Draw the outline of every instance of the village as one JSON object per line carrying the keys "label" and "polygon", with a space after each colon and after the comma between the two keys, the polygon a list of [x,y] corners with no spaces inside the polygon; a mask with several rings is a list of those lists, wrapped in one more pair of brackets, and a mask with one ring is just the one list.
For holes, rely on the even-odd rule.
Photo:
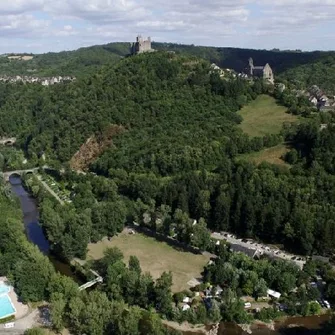
{"label": "village", "polygon": [[60,76],[48,77],[26,76],[13,76],[1,75],[0,78],[0,82],[11,83],[35,83],[40,84],[43,86],[48,86],[61,83],[67,83],[72,82],[76,80],[76,78],[72,76]]}
{"label": "village", "polygon": [[298,97],[302,96],[306,97],[309,101],[315,108],[321,112],[334,111],[335,111],[335,95],[331,95],[331,96],[328,95],[321,89],[316,85],[312,85],[309,89],[303,90],[297,90],[296,92],[296,96]]}

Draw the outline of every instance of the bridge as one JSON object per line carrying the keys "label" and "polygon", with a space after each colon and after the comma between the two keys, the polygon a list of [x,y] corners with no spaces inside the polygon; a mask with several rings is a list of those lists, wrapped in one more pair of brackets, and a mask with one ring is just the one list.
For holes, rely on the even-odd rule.
{"label": "bridge", "polygon": [[93,273],[95,273],[99,276],[97,277],[93,280],[84,284],[79,287],[79,291],[85,290],[86,289],[96,284],[97,283],[101,283],[103,282],[103,278],[94,271],[93,270],[89,270]]}
{"label": "bridge", "polygon": [[0,145],[4,145],[11,146],[15,144],[16,142],[16,138],[14,137],[7,137],[9,138],[4,137],[2,138],[0,138]]}
{"label": "bridge", "polygon": [[[96,278],[80,286],[79,289],[81,291],[86,289],[98,283],[102,283],[103,282],[103,278],[95,271],[91,269],[89,270]],[[87,260],[82,260],[78,258],[73,258],[73,259],[71,262],[72,265],[78,264],[79,265],[82,267],[85,265],[86,261]]]}
{"label": "bridge", "polygon": [[21,176],[28,173],[34,173],[38,171],[39,170],[38,166],[37,168],[34,168],[22,170],[17,170],[5,172],[3,172],[3,177],[6,182],[9,181],[10,176],[14,175],[18,175]]}

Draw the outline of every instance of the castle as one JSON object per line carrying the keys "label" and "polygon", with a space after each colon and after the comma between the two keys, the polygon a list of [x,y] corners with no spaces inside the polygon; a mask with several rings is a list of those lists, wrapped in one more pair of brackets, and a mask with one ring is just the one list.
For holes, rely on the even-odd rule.
{"label": "castle", "polygon": [[144,40],[141,35],[138,35],[136,39],[136,42],[132,43],[131,49],[131,53],[134,54],[142,53],[147,52],[152,52],[153,50],[151,47],[151,39],[149,36],[147,40]]}
{"label": "castle", "polygon": [[267,81],[273,84],[274,84],[274,77],[273,72],[269,64],[268,63],[264,66],[254,66],[252,58],[249,58],[248,75],[250,75],[252,77],[258,77],[262,78]]}

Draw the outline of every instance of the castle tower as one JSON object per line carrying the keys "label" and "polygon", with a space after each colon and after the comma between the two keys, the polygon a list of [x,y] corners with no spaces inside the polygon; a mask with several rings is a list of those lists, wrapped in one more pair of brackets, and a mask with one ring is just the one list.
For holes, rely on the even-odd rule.
{"label": "castle tower", "polygon": [[136,54],[145,52],[149,52],[153,51],[151,47],[151,39],[149,36],[147,40],[144,40],[141,35],[138,35],[136,38],[136,42],[132,44],[131,52],[132,54]]}
{"label": "castle tower", "polygon": [[253,76],[253,72],[254,68],[253,60],[250,56],[249,61],[249,68],[248,66],[249,73],[252,77]]}

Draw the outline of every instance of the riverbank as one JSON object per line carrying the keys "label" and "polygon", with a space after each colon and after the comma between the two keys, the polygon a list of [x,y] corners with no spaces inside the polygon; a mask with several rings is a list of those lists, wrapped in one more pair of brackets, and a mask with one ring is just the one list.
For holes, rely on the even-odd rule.
{"label": "riverbank", "polygon": [[218,324],[208,325],[193,325],[186,322],[180,323],[166,320],[162,320],[163,324],[169,328],[179,331],[184,335],[245,335],[249,334],[258,335],[279,335],[283,334],[283,330],[288,329],[295,328],[295,335],[305,335],[307,331],[316,330],[321,328],[323,324],[331,320],[332,314],[331,313],[318,316],[296,317],[283,317],[278,320],[266,323],[259,320],[256,320],[249,324],[238,324],[231,322],[222,322]]}
{"label": "riverbank", "polygon": [[65,262],[51,252],[49,242],[46,237],[42,227],[39,223],[39,219],[38,200],[31,194],[32,190],[24,182],[19,176],[11,176],[9,181],[10,183],[12,192],[19,198],[20,206],[23,214],[23,218],[26,235],[29,241],[37,246],[41,252],[47,256],[54,267],[58,272],[71,278],[80,285],[84,283],[87,280],[79,273],[77,273],[76,268]]}

